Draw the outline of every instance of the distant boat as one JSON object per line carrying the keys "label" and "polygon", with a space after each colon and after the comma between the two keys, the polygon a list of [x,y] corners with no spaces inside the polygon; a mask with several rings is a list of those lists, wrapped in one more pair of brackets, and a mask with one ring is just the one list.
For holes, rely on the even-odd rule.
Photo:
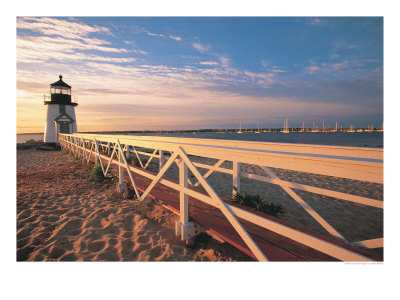
{"label": "distant boat", "polygon": [[352,132],[350,133],[356,132],[355,129],[355,128],[353,124],[350,124],[350,126],[349,130],[346,131],[348,132]]}
{"label": "distant boat", "polygon": [[316,126],[315,122],[313,122],[313,127],[311,131],[312,132],[319,132],[317,125]]}
{"label": "distant boat", "polygon": [[335,132],[339,131],[338,130],[338,122],[336,122],[336,127],[334,131]]}
{"label": "distant boat", "polygon": [[243,133],[242,130],[242,123],[240,120],[240,124],[239,131],[236,132],[240,134]]}
{"label": "distant boat", "polygon": [[254,132],[257,133],[261,133],[259,126],[259,122],[257,122],[257,124],[258,130]]}
{"label": "distant boat", "polygon": [[384,123],[382,123],[382,128],[377,130],[379,132],[383,132],[384,130]]}
{"label": "distant boat", "polygon": [[300,131],[301,132],[305,132],[304,123],[304,121],[302,121],[302,127]]}
{"label": "distant boat", "polygon": [[286,123],[284,120],[284,125],[283,130],[280,131],[283,133],[289,133],[289,130],[287,117],[286,115]]}
{"label": "distant boat", "polygon": [[373,132],[374,130],[373,124],[369,125],[368,124],[368,129],[365,130],[365,132]]}

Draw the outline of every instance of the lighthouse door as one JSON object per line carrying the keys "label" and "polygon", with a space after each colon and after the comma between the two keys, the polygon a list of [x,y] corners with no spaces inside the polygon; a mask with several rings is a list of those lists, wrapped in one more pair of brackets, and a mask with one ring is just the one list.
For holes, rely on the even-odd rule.
{"label": "lighthouse door", "polygon": [[70,133],[69,130],[69,123],[60,123],[60,133],[64,133],[68,134]]}

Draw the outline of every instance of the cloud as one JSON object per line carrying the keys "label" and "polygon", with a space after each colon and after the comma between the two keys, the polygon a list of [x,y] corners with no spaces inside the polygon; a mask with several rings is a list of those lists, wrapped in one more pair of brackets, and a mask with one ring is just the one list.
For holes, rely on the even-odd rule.
{"label": "cloud", "polygon": [[182,41],[183,39],[179,36],[171,34],[167,35],[163,34],[150,32],[150,31],[142,27],[137,26],[133,26],[131,30],[135,33],[142,33],[142,32],[149,36],[154,37],[168,38],[177,41]]}
{"label": "cloud", "polygon": [[312,25],[317,25],[321,24],[321,19],[319,18],[307,18],[307,24]]}
{"label": "cloud", "polygon": [[219,64],[218,62],[214,61],[205,61],[198,63],[202,65],[213,66],[218,66]]}
{"label": "cloud", "polygon": [[227,67],[231,64],[231,60],[228,56],[224,55],[218,55],[218,57],[221,63],[222,67]]}
{"label": "cloud", "polygon": [[367,72],[369,64],[377,63],[379,61],[374,59],[369,59],[359,60],[357,59],[352,61],[348,60],[344,60],[340,62],[326,62],[318,63],[312,60],[310,61],[311,65],[304,68],[307,74],[322,73],[328,74],[342,72],[350,73],[354,73]]}
{"label": "cloud", "polygon": [[59,37],[28,36],[17,37],[17,63],[36,63],[45,62],[54,59],[61,61],[66,60],[70,61],[83,60],[104,61],[120,63],[123,63],[135,61],[135,58],[131,57],[127,57],[123,58],[103,56],[86,53],[90,50],[94,50],[119,54],[130,52],[126,49],[100,46],[101,41],[95,40],[89,43],[77,40],[70,40]]}
{"label": "cloud", "polygon": [[265,68],[267,68],[270,64],[271,63],[264,59],[261,60],[261,65]]}
{"label": "cloud", "polygon": [[244,74],[249,77],[250,77],[252,81],[257,81],[257,83],[261,86],[265,88],[268,87],[276,82],[274,79],[275,75],[276,74],[270,73],[256,73],[248,71],[244,71]]}
{"label": "cloud", "polygon": [[335,50],[342,49],[352,50],[353,49],[361,48],[361,45],[359,45],[340,40],[336,40],[335,42],[334,40],[333,46]]}
{"label": "cloud", "polygon": [[182,41],[182,38],[178,36],[171,35],[167,36],[171,39],[178,41]]}
{"label": "cloud", "polygon": [[271,71],[271,72],[278,73],[286,73],[287,71],[286,70],[275,68],[277,69],[273,68]]}
{"label": "cloud", "polygon": [[311,66],[309,66],[305,68],[305,69],[308,74],[312,74],[318,71],[319,71],[323,69],[317,66],[313,65]]}
{"label": "cloud", "polygon": [[199,43],[192,43],[193,48],[194,48],[198,51],[202,53],[203,53],[207,52],[211,50],[211,46],[210,45],[206,45]]}
{"label": "cloud", "polygon": [[111,34],[110,30],[106,27],[94,26],[90,26],[71,19],[69,20],[54,18],[41,17],[37,18],[33,17],[18,17],[17,20],[17,29],[27,29],[47,35],[56,36],[73,39],[80,39],[83,37],[87,36],[91,33],[99,33],[103,32],[109,34]]}
{"label": "cloud", "polygon": [[[17,27],[18,31],[17,40],[17,63],[48,63],[52,60],[63,61],[98,61],[118,63],[128,63],[137,60],[128,54],[133,53],[143,55],[148,53],[138,49],[130,49],[113,47],[110,41],[90,36],[94,34],[104,33],[107,35],[113,35],[108,28],[100,26],[90,26],[82,23],[74,19],[46,18],[21,17],[17,19]],[[96,51],[106,53],[112,53],[113,58],[109,55],[105,55],[90,53],[90,51]],[[134,44],[133,42],[125,41],[125,44]],[[125,57],[117,57],[121,54],[125,54]],[[34,34],[31,32],[40,33],[40,35]]]}

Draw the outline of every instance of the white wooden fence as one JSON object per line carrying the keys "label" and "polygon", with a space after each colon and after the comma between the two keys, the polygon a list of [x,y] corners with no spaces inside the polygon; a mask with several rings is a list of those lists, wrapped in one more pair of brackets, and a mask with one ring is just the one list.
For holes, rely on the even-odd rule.
{"label": "white wooden fence", "polygon": [[[119,166],[119,184],[123,184],[123,170],[126,170],[138,199],[143,201],[158,182],[180,192],[180,217],[182,236],[186,236],[185,231],[189,222],[188,195],[215,207],[219,208],[259,261],[268,261],[267,254],[262,252],[237,219],[239,217],[343,261],[368,261],[372,259],[355,252],[254,214],[223,202],[206,179],[214,172],[220,172],[232,175],[232,191],[240,190],[240,178],[247,178],[281,186],[300,206],[333,236],[347,242],[342,235],[297,194],[295,190],[301,190],[368,206],[383,209],[383,201],[280,179],[270,167],[383,184],[383,149],[331,146],[240,141],[148,136],[108,135],[100,134],[60,134],[59,141],[62,147],[88,160],[94,152],[96,161],[100,163],[104,174],[108,173],[111,162]],[[152,182],[142,194],[137,190],[133,173],[149,178]],[[179,167],[179,184],[162,178],[166,172],[175,162]],[[253,174],[241,171],[240,164],[250,164],[260,166],[268,176]],[[356,245],[368,248],[376,248],[383,247],[383,237],[375,239],[357,242]],[[159,171],[157,176],[144,171],[155,157],[159,162]],[[191,156],[211,158],[218,160],[213,166],[192,161]],[[128,165],[125,155],[135,155],[142,168]],[[208,196],[189,188],[188,185],[196,186],[201,184]],[[188,177],[188,168],[198,181],[193,184]],[[232,161],[232,169],[221,167],[224,161]],[[100,153],[101,148],[108,149],[109,156]],[[150,157],[145,164],[140,157],[144,155]],[[154,149],[152,153],[141,151],[142,148]],[[209,169],[203,176],[198,168]],[[102,159],[108,162],[107,166],[103,164]]]}

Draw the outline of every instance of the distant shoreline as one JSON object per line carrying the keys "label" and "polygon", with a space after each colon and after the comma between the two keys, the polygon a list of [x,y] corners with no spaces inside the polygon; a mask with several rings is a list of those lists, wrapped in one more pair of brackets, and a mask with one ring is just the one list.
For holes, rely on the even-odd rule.
{"label": "distant shoreline", "polygon": [[[123,130],[101,131],[83,131],[78,133],[85,134],[116,134],[121,133],[123,134],[142,133],[190,133],[194,132],[199,133],[210,133],[214,132],[219,133],[238,132],[237,128],[230,129],[200,129],[164,130]],[[247,129],[243,129],[243,132],[253,132],[257,131],[266,132],[281,132],[283,128],[259,128],[261,129],[253,128],[249,128]],[[328,128],[328,129],[316,131],[317,132],[325,133],[336,132],[348,132],[348,128],[339,129],[336,131],[332,128]],[[302,128],[296,128],[289,128],[289,132],[302,132]],[[17,135],[23,135],[44,134],[43,132],[41,133],[17,133]],[[304,128],[304,132],[312,132],[313,128]],[[380,132],[380,128],[375,128],[370,132]],[[359,130],[363,130],[363,132],[368,132],[368,128],[358,128]]]}
{"label": "distant shoreline", "polygon": [[17,135],[30,135],[39,134],[37,135],[41,134],[45,134],[43,132],[41,133],[17,133]]}
{"label": "distant shoreline", "polygon": [[[289,133],[283,133],[280,131],[260,131],[256,132],[250,131],[242,131],[242,135],[235,131],[221,131],[205,129],[196,131],[191,130],[179,131],[109,131],[87,132],[79,132],[80,134],[105,135],[148,136],[183,137],[184,138],[219,139],[252,141],[261,142],[286,143],[320,145],[362,147],[383,148],[383,137],[384,133],[379,131],[371,132],[358,132],[350,133],[338,131],[339,132],[310,132],[292,131]],[[44,134],[17,134],[17,143],[28,143],[33,140],[43,142]]]}

